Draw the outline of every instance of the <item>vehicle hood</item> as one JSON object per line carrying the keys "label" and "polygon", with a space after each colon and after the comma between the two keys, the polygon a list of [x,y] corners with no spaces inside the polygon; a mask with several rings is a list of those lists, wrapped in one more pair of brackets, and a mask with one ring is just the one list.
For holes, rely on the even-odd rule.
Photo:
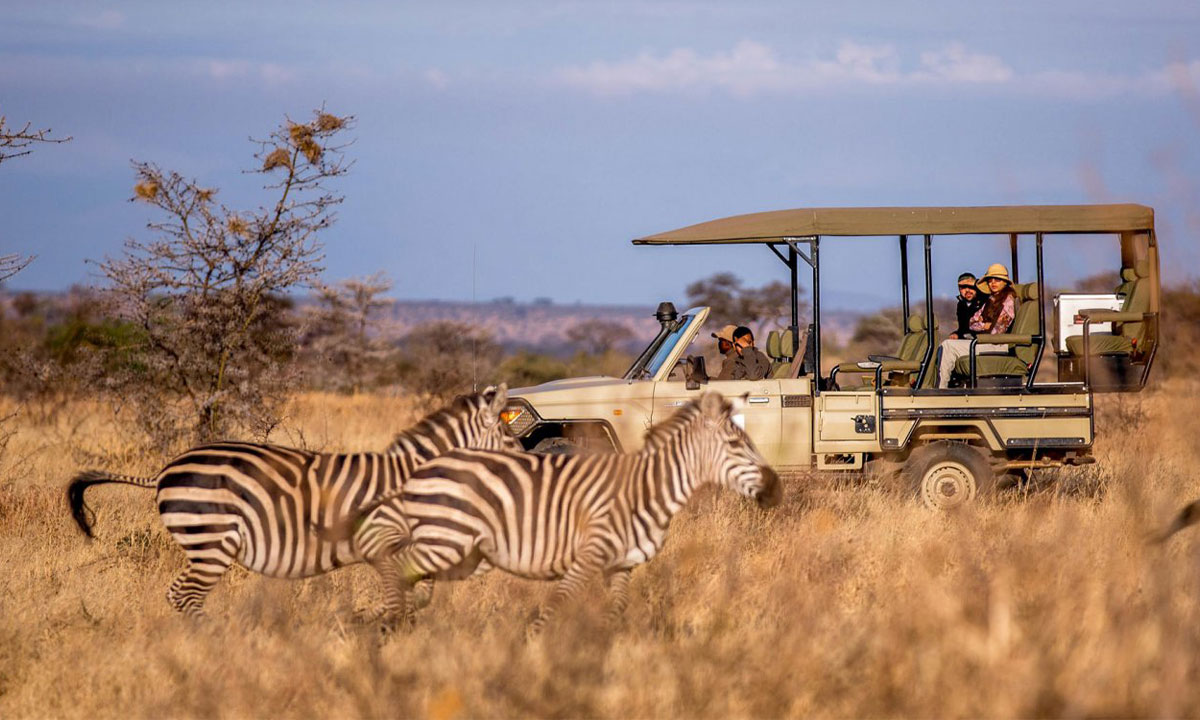
{"label": "vehicle hood", "polygon": [[648,380],[630,381],[619,378],[597,376],[559,380],[531,387],[514,389],[510,394],[510,398],[520,398],[533,407],[540,417],[547,420],[568,418],[575,419],[609,418],[626,413],[649,413],[649,400],[653,397],[654,383]]}
{"label": "vehicle hood", "polygon": [[604,376],[587,376],[589,377],[568,378],[549,382],[534,386],[513,389],[509,393],[510,397],[523,397],[531,399],[535,397],[542,397],[560,391],[625,385],[629,382],[623,379]]}

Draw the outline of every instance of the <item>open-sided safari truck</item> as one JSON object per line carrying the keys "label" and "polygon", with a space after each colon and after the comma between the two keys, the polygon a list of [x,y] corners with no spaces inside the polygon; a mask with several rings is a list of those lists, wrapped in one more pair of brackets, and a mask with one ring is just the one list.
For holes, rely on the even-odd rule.
{"label": "open-sided safari truck", "polygon": [[[730,396],[748,394],[744,426],[766,458],[782,473],[861,470],[865,467],[898,470],[928,506],[949,508],[992,489],[1000,477],[1036,469],[1093,462],[1093,392],[1140,390],[1145,384],[1158,347],[1159,265],[1152,209],[1139,204],[1064,206],[798,209],[734,216],[634,240],[637,245],[762,244],[783,262],[791,278],[791,324],[782,333],[772,332],[764,345],[774,364],[765,380],[710,381],[702,359],[687,354],[705,321],[710,309],[701,306],[680,313],[668,302],[658,306],[659,332],[622,378],[594,377],[563,380],[516,390],[503,416],[512,432],[534,451],[640,449],[645,431],[705,388]],[[919,314],[909,311],[909,249],[913,244],[923,247],[924,298],[932,298],[931,259],[936,239],[965,242],[978,235],[998,235],[1009,239],[1013,285],[1021,304],[1008,334],[987,336],[985,343],[1007,346],[1003,353],[971,352],[956,364],[951,389],[936,389],[934,381],[940,336],[930,301]],[[894,235],[899,245],[904,338],[896,356],[841,363],[822,375],[821,248],[825,243]],[[1055,323],[1052,327],[1043,269],[1043,241],[1063,234],[1082,235],[1081,243],[1119,243],[1121,284],[1108,294],[1059,292],[1053,299]],[[798,293],[802,262],[811,272],[813,323],[800,328]],[[1033,277],[1022,278],[1017,246],[1033,242],[1037,266]]]}

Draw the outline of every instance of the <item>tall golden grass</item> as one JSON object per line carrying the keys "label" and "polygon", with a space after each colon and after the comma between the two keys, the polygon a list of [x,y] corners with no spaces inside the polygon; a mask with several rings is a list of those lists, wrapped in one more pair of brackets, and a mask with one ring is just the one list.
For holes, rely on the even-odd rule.
{"label": "tall golden grass", "polygon": [[[374,629],[349,625],[352,609],[374,601],[374,577],[362,566],[307,581],[278,581],[234,569],[209,600],[210,622],[196,625],[172,613],[163,594],[184,560],[154,514],[152,493],[120,485],[92,489],[88,501],[98,510],[97,541],[87,542],[72,525],[62,491],[71,474],[88,465],[144,474],[156,471],[164,458],[145,457],[125,438],[125,421],[102,404],[75,402],[50,415],[21,414],[0,466],[0,717],[489,717],[508,716],[725,717],[974,717],[1200,715],[1200,531],[1180,534],[1166,547],[1148,547],[1143,539],[1185,501],[1200,496],[1198,386],[1174,383],[1141,396],[1101,399],[1097,466],[1060,473],[1055,482],[950,515],[932,515],[903,494],[858,483],[791,483],[784,506],[766,514],[730,494],[703,492],[677,520],[664,553],[634,573],[631,605],[620,627],[606,628],[598,607],[580,603],[539,640],[523,641],[524,624],[550,586],[496,574],[442,586],[413,631],[381,639]],[[377,449],[423,410],[404,398],[303,395],[274,440],[316,448]]]}

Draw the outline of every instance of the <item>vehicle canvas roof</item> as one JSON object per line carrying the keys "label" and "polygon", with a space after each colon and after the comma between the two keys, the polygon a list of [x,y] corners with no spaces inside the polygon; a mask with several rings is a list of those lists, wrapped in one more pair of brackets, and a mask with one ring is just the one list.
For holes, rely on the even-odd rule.
{"label": "vehicle canvas roof", "polygon": [[661,245],[767,243],[780,242],[785,239],[818,236],[866,236],[1042,233],[1110,233],[1152,231],[1154,224],[1154,209],[1138,204],[947,207],[804,208],[754,213],[723,218],[632,240],[636,245]]}

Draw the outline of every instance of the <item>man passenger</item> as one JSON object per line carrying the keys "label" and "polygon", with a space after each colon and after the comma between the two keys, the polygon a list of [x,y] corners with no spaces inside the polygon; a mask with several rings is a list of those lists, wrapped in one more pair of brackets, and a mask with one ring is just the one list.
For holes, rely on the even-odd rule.
{"label": "man passenger", "polygon": [[712,336],[718,339],[718,349],[724,357],[722,368],[716,380],[755,380],[764,379],[770,373],[770,361],[762,352],[755,348],[753,335],[748,327],[728,325]]}
{"label": "man passenger", "polygon": [[958,293],[956,310],[957,324],[957,329],[949,335],[949,339],[969,339],[975,337],[975,332],[970,329],[971,318],[975,315],[984,304],[984,299],[976,286],[977,280],[971,272],[964,272],[958,278]]}
{"label": "man passenger", "polygon": [[[975,287],[988,296],[977,311],[971,316],[968,328],[983,341],[976,345],[976,353],[1001,353],[1009,350],[1007,345],[986,343],[986,337],[990,334],[1007,334],[1015,318],[1018,302],[1006,267],[998,263],[991,265]],[[938,388],[948,388],[951,374],[958,359],[970,352],[970,339],[948,339],[941,342],[939,350],[940,354],[938,380]]]}

